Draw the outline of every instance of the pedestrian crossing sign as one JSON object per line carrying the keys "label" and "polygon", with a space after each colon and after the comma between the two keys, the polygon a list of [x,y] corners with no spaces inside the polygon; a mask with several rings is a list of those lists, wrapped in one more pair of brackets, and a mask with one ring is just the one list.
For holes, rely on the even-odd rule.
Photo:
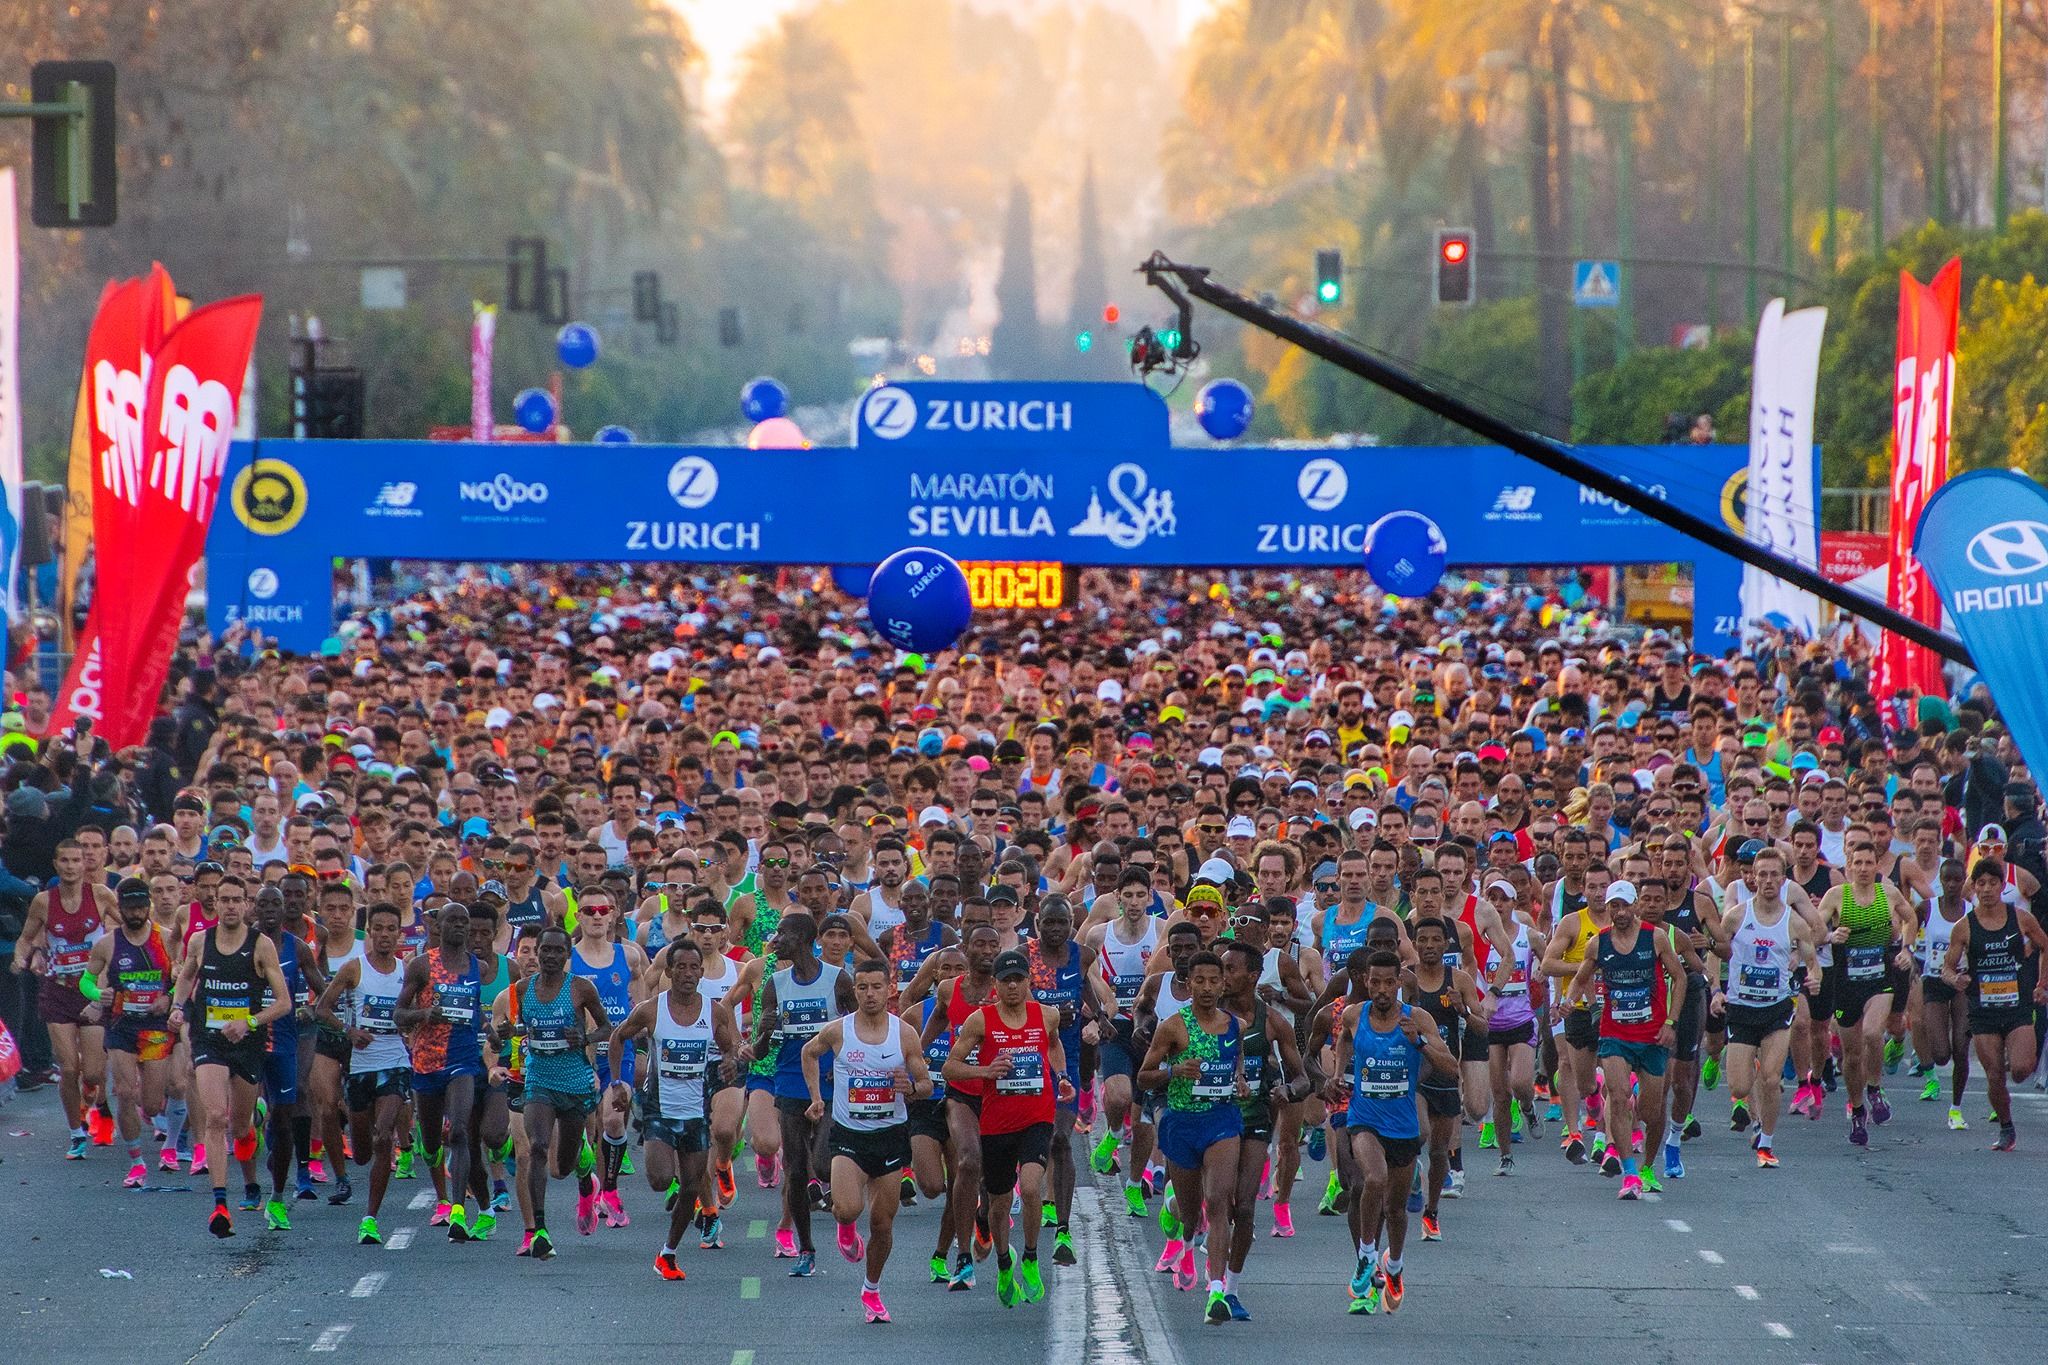
{"label": "pedestrian crossing sign", "polygon": [[1581,260],[1574,263],[1573,300],[1575,306],[1583,308],[1611,308],[1619,306],[1620,263],[1612,260]]}

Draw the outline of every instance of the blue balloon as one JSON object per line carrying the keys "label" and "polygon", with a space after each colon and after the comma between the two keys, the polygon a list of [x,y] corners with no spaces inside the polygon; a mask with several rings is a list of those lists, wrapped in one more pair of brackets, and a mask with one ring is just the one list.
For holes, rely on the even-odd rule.
{"label": "blue balloon", "polygon": [[789,393],[779,381],[771,377],[762,376],[749,380],[743,387],[741,393],[741,411],[746,420],[755,423],[788,415]]}
{"label": "blue balloon", "polygon": [[572,369],[586,368],[597,361],[600,351],[600,340],[596,330],[581,321],[564,324],[558,331],[556,341],[558,357],[562,364]]}
{"label": "blue balloon", "polygon": [[869,593],[875,569],[873,565],[843,566],[832,566],[830,573],[833,584],[836,590],[848,597],[865,598]]}
{"label": "blue balloon", "polygon": [[554,402],[549,392],[539,388],[529,388],[521,391],[516,397],[514,407],[515,417],[520,427],[529,432],[538,434],[549,431],[555,426],[556,414]]}
{"label": "blue balloon", "polygon": [[1234,378],[1219,378],[1206,383],[1197,394],[1195,405],[1195,413],[1204,431],[1216,440],[1232,440],[1242,435],[1250,426],[1255,406],[1252,394],[1244,384]]}
{"label": "blue balloon", "polygon": [[900,650],[929,653],[953,647],[973,619],[968,579],[959,564],[941,551],[917,545],[897,552],[875,567],[869,588],[867,609],[874,628],[883,639]]}
{"label": "blue balloon", "polygon": [[593,439],[598,443],[611,444],[630,444],[636,442],[635,434],[629,429],[620,425],[606,425],[596,432]]}
{"label": "blue balloon", "polygon": [[1442,577],[1447,561],[1447,546],[1441,529],[1429,518],[1414,511],[1398,511],[1386,514],[1368,528],[1365,545],[1365,562],[1368,574],[1383,591],[1397,596],[1418,596],[1430,592]]}

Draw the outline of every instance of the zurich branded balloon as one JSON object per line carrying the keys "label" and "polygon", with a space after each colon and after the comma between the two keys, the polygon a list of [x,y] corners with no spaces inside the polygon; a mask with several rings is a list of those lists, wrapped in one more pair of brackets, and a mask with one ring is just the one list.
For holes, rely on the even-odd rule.
{"label": "zurich branded balloon", "polygon": [[960,565],[941,551],[925,547],[911,547],[893,554],[874,569],[868,593],[868,612],[875,630],[891,644],[903,650],[930,654],[953,646],[971,622],[972,610],[968,580]]}
{"label": "zurich branded balloon", "polygon": [[547,391],[539,388],[528,388],[520,392],[515,399],[515,417],[521,428],[529,432],[539,434],[550,430],[555,426],[556,412],[552,397]]}
{"label": "zurich branded balloon", "polygon": [[635,435],[630,429],[621,425],[612,424],[599,428],[592,438],[596,443],[611,444],[631,444],[635,442]]}
{"label": "zurich branded balloon", "polygon": [[1201,426],[1208,435],[1217,440],[1234,440],[1248,429],[1254,413],[1254,399],[1244,383],[1232,378],[1218,378],[1205,384],[1198,393],[1195,404],[1195,412]]}
{"label": "zurich branded balloon", "polygon": [[773,377],[761,376],[750,380],[743,386],[741,393],[741,411],[746,420],[756,423],[787,415],[789,399],[787,389]]}
{"label": "zurich branded balloon", "polygon": [[1365,545],[1365,563],[1368,574],[1383,591],[1397,596],[1416,596],[1428,593],[1439,582],[1447,563],[1447,546],[1440,528],[1426,516],[1412,511],[1396,511],[1382,517],[1368,528]]}
{"label": "zurich branded balloon", "polygon": [[564,366],[573,369],[584,369],[595,363],[601,353],[598,333],[586,323],[572,322],[562,326],[557,333],[556,341],[558,358]]}
{"label": "zurich branded balloon", "polygon": [[841,565],[830,568],[830,574],[834,589],[848,597],[865,598],[869,593],[875,569],[874,565]]}

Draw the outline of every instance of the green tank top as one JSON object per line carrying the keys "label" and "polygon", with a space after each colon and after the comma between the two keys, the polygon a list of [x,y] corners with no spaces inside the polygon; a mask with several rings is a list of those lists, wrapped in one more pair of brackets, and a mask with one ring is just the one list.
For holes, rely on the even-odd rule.
{"label": "green tank top", "polygon": [[1855,900],[1852,886],[1846,882],[1842,886],[1840,921],[1849,931],[1847,947],[1883,947],[1892,940],[1892,924],[1887,899],[1881,882],[1875,886],[1873,900],[1860,906]]}
{"label": "green tank top", "polygon": [[1170,1077],[1167,1088],[1168,1109],[1178,1111],[1207,1112],[1235,1098],[1236,1050],[1240,1042],[1239,1029],[1234,1016],[1225,1015],[1230,1021],[1228,1033],[1221,1037],[1207,1033],[1196,1020],[1193,1005],[1182,1006],[1179,1013],[1190,1039],[1189,1047],[1169,1060],[1170,1069],[1189,1057],[1202,1063],[1202,1075],[1198,1078]]}

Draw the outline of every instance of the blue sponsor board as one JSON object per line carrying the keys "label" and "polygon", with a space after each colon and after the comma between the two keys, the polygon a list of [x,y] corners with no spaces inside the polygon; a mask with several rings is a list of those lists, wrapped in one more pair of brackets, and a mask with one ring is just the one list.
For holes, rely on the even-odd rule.
{"label": "blue sponsor board", "polygon": [[[732,447],[272,441],[234,446],[208,546],[210,611],[215,630],[244,618],[295,651],[315,649],[332,628],[331,567],[337,556],[484,561],[874,564],[910,544],[930,545],[962,560],[1051,560],[1088,566],[1361,566],[1367,527],[1391,510],[1417,510],[1442,527],[1452,565],[1694,563],[1698,647],[1717,652],[1736,643],[1740,564],[1584,487],[1499,448],[1179,449],[1170,446],[1165,405],[1139,384],[938,384],[884,385],[857,405],[854,447],[752,451]],[[1744,447],[1587,448],[1585,457],[1694,514],[1739,524]]]}

